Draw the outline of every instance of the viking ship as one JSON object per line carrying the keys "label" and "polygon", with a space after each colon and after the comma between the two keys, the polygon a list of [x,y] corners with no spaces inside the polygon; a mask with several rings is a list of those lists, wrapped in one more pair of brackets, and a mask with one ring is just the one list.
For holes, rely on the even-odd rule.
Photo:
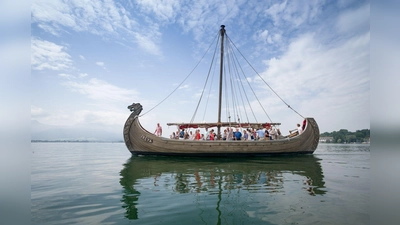
{"label": "viking ship", "polygon": [[[257,72],[259,79],[265,83],[289,108],[302,117],[301,133],[297,131],[284,136],[274,127],[279,127],[280,123],[270,121],[268,122],[241,122],[239,117],[232,121],[229,112],[226,121],[221,120],[223,100],[223,87],[235,80],[247,80],[238,78],[231,78],[229,83],[226,78],[227,73],[235,68],[239,71],[243,70],[235,62],[236,54],[228,52],[235,47],[236,47],[226,33],[225,26],[221,25],[218,35],[217,45],[220,46],[219,71],[219,80],[218,117],[217,122],[194,122],[193,120],[187,123],[168,123],[167,126],[176,126],[180,130],[185,129],[216,128],[216,136],[214,140],[177,139],[158,136],[144,128],[139,121],[143,107],[140,103],[133,103],[127,107],[132,112],[127,119],[123,129],[124,140],[127,148],[134,155],[188,156],[207,157],[219,156],[267,156],[281,154],[312,154],[317,148],[319,141],[319,130],[318,125],[314,118],[302,116],[288,105],[265,81]],[[266,131],[273,129],[278,133],[273,139],[268,137],[254,137],[248,140],[234,140],[234,138],[222,138],[221,129],[225,128],[245,130],[267,129]],[[237,97],[230,105],[239,106],[239,97]],[[225,111],[229,108],[229,100],[224,103]],[[232,60],[228,66],[224,66],[224,61]],[[251,104],[247,108],[243,102],[241,109],[246,108],[252,109]],[[232,97],[237,96],[239,94],[233,93]],[[246,88],[230,88],[237,90]],[[261,103],[260,104],[261,108],[264,109]],[[245,94],[246,99],[249,97]]]}

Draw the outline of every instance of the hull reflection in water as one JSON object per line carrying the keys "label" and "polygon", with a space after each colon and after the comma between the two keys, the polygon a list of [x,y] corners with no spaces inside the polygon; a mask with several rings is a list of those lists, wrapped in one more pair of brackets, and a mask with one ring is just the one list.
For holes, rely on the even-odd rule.
{"label": "hull reflection in water", "polygon": [[[204,158],[162,157],[151,156],[141,157],[133,156],[127,162],[121,172],[120,183],[124,190],[122,198],[123,206],[126,210],[126,218],[135,219],[154,216],[164,210],[170,213],[174,213],[185,218],[185,214],[193,214],[192,218],[209,210],[214,211],[219,222],[224,211],[220,208],[234,207],[230,210],[245,211],[255,206],[260,207],[256,211],[266,207],[271,207],[271,203],[261,201],[260,196],[266,201],[270,196],[281,196],[301,198],[325,194],[323,175],[319,159],[313,155],[303,155],[299,156],[281,156],[266,158]],[[279,205],[279,201],[273,204]],[[223,206],[227,203],[231,206]]]}

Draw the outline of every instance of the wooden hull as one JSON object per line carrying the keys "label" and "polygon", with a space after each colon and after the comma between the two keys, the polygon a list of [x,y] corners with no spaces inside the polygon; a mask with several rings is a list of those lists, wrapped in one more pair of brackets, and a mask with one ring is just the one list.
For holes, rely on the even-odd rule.
{"label": "wooden hull", "polygon": [[157,136],[149,132],[142,127],[139,121],[137,113],[132,113],[125,123],[124,130],[124,139],[127,147],[132,154],[139,155],[154,155],[171,156],[175,155],[184,156],[202,156],[206,157],[221,156],[263,156],[281,154],[312,154],[317,148],[319,141],[319,129],[316,121],[312,118],[306,118],[307,122],[305,129],[302,134],[295,137],[276,140],[242,141],[205,141],[183,140],[170,139]]}

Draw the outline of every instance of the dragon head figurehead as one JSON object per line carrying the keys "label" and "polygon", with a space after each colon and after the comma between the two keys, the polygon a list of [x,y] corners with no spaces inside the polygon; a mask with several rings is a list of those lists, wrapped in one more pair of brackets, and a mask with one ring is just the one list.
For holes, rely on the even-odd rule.
{"label": "dragon head figurehead", "polygon": [[139,115],[141,112],[143,108],[141,104],[139,103],[133,103],[127,107],[131,112],[137,114],[135,115]]}

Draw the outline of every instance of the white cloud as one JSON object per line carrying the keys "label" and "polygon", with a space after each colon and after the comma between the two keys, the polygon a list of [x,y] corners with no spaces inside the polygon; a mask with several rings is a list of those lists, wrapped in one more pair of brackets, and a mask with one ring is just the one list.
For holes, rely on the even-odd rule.
{"label": "white cloud", "polygon": [[279,24],[281,16],[281,15],[284,11],[286,7],[287,3],[287,1],[285,1],[283,2],[274,4],[266,10],[264,11],[273,18],[274,24]]}
{"label": "white cloud", "polygon": [[141,11],[145,13],[147,18],[148,18],[161,26],[168,25],[171,23],[179,24],[182,28],[184,33],[188,33],[190,32],[194,35],[194,39],[202,44],[206,37],[208,44],[210,32],[215,34],[215,29],[221,24],[233,18],[239,14],[240,6],[247,2],[242,0],[238,1],[220,1],[206,0],[189,2],[181,1],[164,1],[160,0],[146,1],[137,1]]}
{"label": "white cloud", "polygon": [[188,85],[182,85],[177,89],[187,89],[191,86]]}
{"label": "white cloud", "polygon": [[103,68],[104,69],[106,69],[105,65],[104,67],[105,63],[103,62],[99,62],[101,61],[97,62],[96,61],[96,65],[97,65]]}
{"label": "white cloud", "polygon": [[[273,82],[282,89],[287,90],[291,90],[291,95],[302,95],[306,94],[302,87],[307,87],[313,89],[322,89],[326,88],[332,90],[337,94],[350,91],[351,89],[338,90],[344,83],[350,87],[354,87],[355,83],[364,82],[369,79],[368,73],[369,41],[369,32],[363,35],[352,39],[340,46],[329,49],[321,48],[314,36],[310,34],[303,35],[290,44],[287,52],[279,59],[272,59],[268,62],[269,68],[265,74],[267,79]],[[294,86],[287,86],[286,83],[294,83]]]}
{"label": "white cloud", "polygon": [[260,30],[256,32],[256,34],[252,38],[258,42],[262,42],[265,45],[270,45],[276,43],[278,43],[282,41],[282,33],[276,33],[280,31],[276,31],[273,33],[271,33],[267,30]]}
{"label": "white cloud", "polygon": [[65,78],[69,80],[70,79],[74,78],[76,77],[70,74],[60,73],[62,74],[59,74],[60,77]]}
{"label": "white cloud", "polygon": [[[161,53],[158,46],[156,44],[151,38],[149,34],[143,35],[145,34],[135,33],[134,36],[136,40],[136,43],[143,49],[155,55],[161,55]],[[154,31],[151,33],[155,34],[156,32]],[[160,34],[158,34],[154,36],[158,36]]]}
{"label": "white cloud", "polygon": [[[369,32],[362,35],[355,37],[340,45],[328,48],[322,46],[312,34],[307,34],[300,37],[290,44],[287,52],[278,59],[274,58],[266,62],[269,67],[267,71],[263,73],[263,77],[286,102],[302,114],[323,118],[323,123],[328,124],[334,118],[327,118],[323,115],[335,115],[335,120],[347,121],[350,118],[355,118],[355,114],[361,120],[356,128],[360,128],[369,121]],[[283,110],[282,103],[274,97],[264,101],[266,105],[270,105],[273,110]],[[350,120],[348,124],[357,124]],[[337,127],[338,130],[344,127]]]}
{"label": "white cloud", "polygon": [[79,76],[79,78],[83,78],[89,75],[86,73],[80,73]]}
{"label": "white cloud", "polygon": [[87,96],[88,98],[99,101],[123,102],[129,102],[133,99],[137,99],[138,93],[134,90],[129,90],[115,86],[104,81],[95,78],[91,78],[87,83],[83,82],[76,82],[70,81],[63,84],[68,87],[72,90],[80,93]]}
{"label": "white cloud", "polygon": [[96,62],[97,65],[103,67],[104,66],[104,62]]}
{"label": "white cloud", "polygon": [[286,1],[274,4],[266,10],[265,9],[266,14],[272,17],[275,26],[280,26],[284,24],[286,26],[290,25],[296,27],[300,26],[310,20],[312,20],[316,17],[320,10],[320,6],[324,3],[317,1],[304,1],[306,2],[298,1]]}
{"label": "white cloud", "polygon": [[53,70],[67,70],[72,68],[72,62],[71,58],[69,54],[65,52],[66,47],[58,45],[54,43],[47,41],[40,40],[33,37],[31,40],[31,63],[32,69],[37,70],[42,70],[46,69]]}
{"label": "white cloud", "polygon": [[70,1],[66,2],[59,0],[37,0],[33,2],[31,14],[32,14],[32,22],[45,31],[58,36],[62,33],[68,32],[67,29],[71,29],[77,32],[87,32],[105,37],[118,37],[119,42],[136,43],[143,49],[151,54],[160,55],[161,53],[156,43],[158,42],[160,34],[157,30],[157,24],[142,24],[137,22],[128,11],[121,4],[110,1]]}
{"label": "white cloud", "polygon": [[94,126],[98,125],[103,126],[117,126],[120,130],[127,117],[127,110],[122,109],[114,110],[109,108],[104,110],[104,106],[101,110],[91,110],[83,109],[75,111],[68,111],[58,110],[51,113],[41,108],[35,106],[31,106],[31,118],[38,121],[43,124],[59,126],[88,125]]}
{"label": "white cloud", "polygon": [[180,10],[180,1],[176,0],[162,1],[164,0],[137,0],[136,3],[140,6],[143,11],[149,14],[154,15],[154,17],[160,21],[169,21],[174,20],[177,14]]}
{"label": "white cloud", "polygon": [[[31,111],[32,119],[35,119],[45,124],[63,126],[95,124],[108,126],[115,125],[122,126],[126,119],[129,112],[126,108],[126,102],[130,102],[134,99],[138,99],[138,91],[121,88],[98,79],[93,78],[86,82],[81,80],[72,79],[63,83],[68,88],[72,91],[79,93],[94,101],[83,104],[72,104],[65,102],[63,108],[56,108],[51,110],[47,110],[34,106],[31,107]],[[69,77],[66,73],[65,76]],[[85,106],[88,106],[87,110]]]}
{"label": "white cloud", "polygon": [[366,4],[355,10],[349,10],[341,14],[338,19],[336,25],[339,31],[343,33],[357,31],[360,29],[369,29],[370,8],[370,4]]}
{"label": "white cloud", "polygon": [[54,25],[42,24],[38,24],[38,27],[47,32],[55,36],[60,36],[60,34],[58,30],[58,27],[60,26]]}
{"label": "white cloud", "polygon": [[83,78],[89,75],[86,73],[80,73],[77,75],[68,74],[64,73],[61,73],[57,75],[60,76],[58,77],[64,78],[68,80],[79,78]]}
{"label": "white cloud", "polygon": [[276,42],[280,42],[282,39],[282,34],[278,33],[274,33],[276,34],[273,34],[271,38],[272,40],[269,42],[272,43],[272,41],[276,43]]}
{"label": "white cloud", "polygon": [[269,31],[267,30],[260,30],[258,31],[257,31],[253,38],[257,41],[261,41],[265,43],[267,42],[269,35],[268,36]]}
{"label": "white cloud", "polygon": [[84,56],[80,55],[79,54],[80,59],[85,60],[86,60]]}

